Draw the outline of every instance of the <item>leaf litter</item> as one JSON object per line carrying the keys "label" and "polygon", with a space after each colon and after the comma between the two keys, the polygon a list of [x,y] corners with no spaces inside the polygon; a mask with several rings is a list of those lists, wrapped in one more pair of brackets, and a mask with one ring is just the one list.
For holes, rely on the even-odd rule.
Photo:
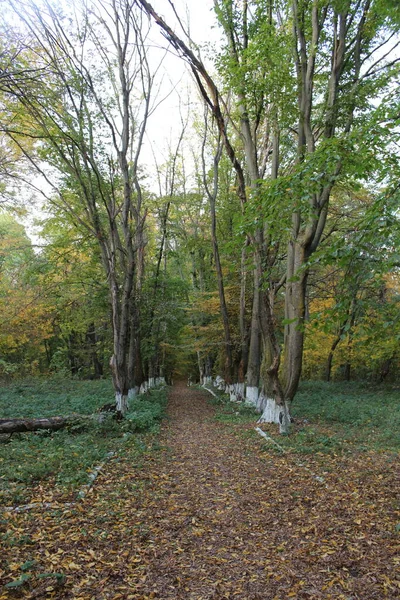
{"label": "leaf litter", "polygon": [[16,598],[47,598],[83,600],[156,599],[215,600],[219,599],[268,600],[302,599],[377,600],[400,598],[400,558],[398,457],[392,454],[370,452],[348,455],[308,455],[300,460],[289,452],[280,454],[265,445],[256,432],[249,436],[243,425],[223,424],[214,419],[214,408],[208,404],[204,392],[179,384],[171,390],[169,402],[169,419],[164,425],[156,448],[149,447],[142,461],[134,463],[128,452],[107,464],[82,503],[49,511],[34,509],[28,513],[1,513],[0,518],[2,549],[0,561],[0,600]]}

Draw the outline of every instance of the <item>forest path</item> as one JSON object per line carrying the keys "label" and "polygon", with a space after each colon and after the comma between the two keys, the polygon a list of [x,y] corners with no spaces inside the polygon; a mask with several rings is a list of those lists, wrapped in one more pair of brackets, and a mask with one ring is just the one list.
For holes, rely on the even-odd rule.
{"label": "forest path", "polygon": [[[246,426],[221,423],[215,419],[215,409],[208,403],[209,393],[178,384],[170,392],[168,414],[160,435],[158,449],[149,450],[136,464],[122,455],[108,464],[84,501],[73,509],[48,512],[13,515],[13,530],[31,538],[23,558],[19,547],[14,548],[13,561],[34,560],[47,573],[63,573],[67,578],[61,587],[48,580],[20,591],[21,597],[85,600],[127,599],[194,600],[240,599],[245,600],[284,600],[291,598],[354,600],[398,598],[400,589],[393,580],[397,558],[393,522],[395,491],[394,476],[396,469],[394,464],[374,462],[367,454],[360,458],[328,456],[313,457],[283,454],[267,448],[263,439]],[[12,592],[1,595],[0,599],[16,597]]]}

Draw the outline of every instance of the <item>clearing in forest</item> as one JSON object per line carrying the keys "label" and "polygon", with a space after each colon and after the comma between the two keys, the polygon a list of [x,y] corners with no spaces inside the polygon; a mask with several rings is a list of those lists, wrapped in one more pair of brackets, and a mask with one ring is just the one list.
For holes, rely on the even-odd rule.
{"label": "clearing in forest", "polygon": [[[131,459],[122,455],[111,459],[84,500],[72,506],[62,505],[54,509],[1,514],[1,600],[22,597],[84,600],[127,599],[207,599],[284,600],[288,598],[359,600],[399,598],[399,519],[396,502],[398,465],[394,454],[373,452],[301,455],[271,446],[251,428],[242,424],[223,423],[215,419],[215,408],[208,403],[207,393],[178,384],[170,393],[168,416],[157,443],[149,446],[143,459],[134,464]],[[17,585],[13,588],[3,586],[11,581]]]}

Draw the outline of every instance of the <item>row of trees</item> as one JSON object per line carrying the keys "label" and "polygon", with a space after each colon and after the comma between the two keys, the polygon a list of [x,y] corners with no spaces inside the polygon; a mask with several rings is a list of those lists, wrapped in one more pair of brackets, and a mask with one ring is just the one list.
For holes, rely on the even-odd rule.
{"label": "row of trees", "polygon": [[[47,222],[46,227],[46,246],[35,252],[21,225],[12,217],[4,213],[0,217],[0,293],[2,324],[0,336],[1,358],[1,376],[36,375],[53,371],[88,378],[109,376],[108,361],[112,349],[107,290],[96,251],[74,228],[69,230],[65,222]],[[398,319],[399,283],[395,273],[388,273],[387,250],[382,244],[369,245],[368,254],[360,255],[351,241],[353,235],[358,242],[357,220],[345,222],[342,214],[336,242],[325,251],[311,273],[307,305],[303,375],[308,378],[326,378],[373,377],[379,380],[395,373],[398,363]],[[143,301],[143,329],[145,333],[142,348],[144,371],[153,347],[149,342],[150,316],[161,330],[168,328],[167,335],[161,340],[164,370],[169,380],[173,372],[182,377],[188,375],[194,382],[210,368],[213,374],[222,373],[224,368],[223,331],[211,245],[210,221],[206,212],[201,219],[196,219],[201,195],[185,199],[182,207],[192,204],[194,214],[185,216],[174,206],[169,219],[170,236],[167,253],[168,258],[162,281],[168,300],[164,296],[163,303]],[[227,309],[232,327],[233,353],[236,357],[240,350],[238,276],[240,272],[236,244],[221,242],[222,266],[226,284]],[[229,239],[234,229],[230,203],[225,206],[221,203],[218,219],[220,237]],[[154,290],[154,275],[157,262],[155,242],[146,269],[146,290]],[[251,290],[248,286],[246,320],[249,325]],[[179,244],[179,258],[175,252]]]}
{"label": "row of trees", "polygon": [[[125,412],[129,395],[136,393],[145,380],[151,385],[176,368],[172,361],[181,360],[190,372],[194,358],[204,381],[219,372],[231,393],[258,405],[266,421],[279,422],[282,433],[290,427],[290,406],[299,385],[304,356],[309,374],[324,362],[325,378],[331,376],[334,353],[340,353],[345,378],[357,352],[377,338],[377,330],[390,331],[390,340],[382,343],[370,365],[384,377],[396,356],[397,266],[396,249],[398,161],[396,151],[398,112],[398,10],[391,0],[334,0],[214,1],[216,17],[225,41],[211,70],[200,59],[172,3],[170,24],[145,1],[101,0],[75,10],[73,19],[45,2],[41,7],[29,2],[22,8],[10,0],[9,9],[21,24],[16,31],[7,25],[7,41],[1,52],[2,135],[7,149],[22,165],[19,178],[39,187],[52,216],[43,230],[53,242],[34,258],[45,265],[39,281],[70,290],[59,307],[68,339],[64,348],[87,348],[95,376],[100,374],[111,336],[111,367],[119,412]],[[184,143],[186,124],[180,123],[176,144],[163,171],[158,167],[159,190],[151,192],[142,167],[146,128],[156,107],[162,55],[149,38],[153,21],[191,70],[204,106],[204,118],[194,118],[197,142],[190,164],[194,177],[187,177],[188,145]],[[76,317],[73,294],[83,298],[84,328],[67,330]],[[14,164],[3,160],[4,182],[15,176]],[[31,173],[41,174],[38,184]],[[112,312],[109,320],[106,295]]]}
{"label": "row of trees", "polygon": [[[263,412],[263,420],[280,422],[281,432],[289,431],[290,407],[298,387],[302,369],[307,301],[310,274],[319,249],[331,230],[331,202],[336,189],[365,181],[386,185],[380,202],[396,193],[398,183],[389,181],[397,167],[389,146],[396,136],[388,123],[394,125],[399,115],[391,97],[399,68],[395,52],[398,45],[398,12],[391,2],[373,2],[369,0],[245,2],[214,1],[217,19],[226,37],[226,43],[219,57],[221,83],[217,85],[202,62],[191,49],[189,40],[174,31],[146,0],[137,1],[157,23],[173,47],[189,64],[205,103],[214,119],[218,136],[235,171],[237,192],[243,215],[243,233],[252,250],[254,286],[249,341],[247,345],[243,301],[240,314],[242,341],[237,376],[240,384],[246,371],[248,400],[258,403]],[[221,273],[218,268],[217,247],[213,236],[225,339],[225,380],[230,384],[235,371],[231,350],[232,344]],[[214,157],[214,170],[218,169],[219,148]],[[258,393],[261,380],[263,391],[262,398]]]}

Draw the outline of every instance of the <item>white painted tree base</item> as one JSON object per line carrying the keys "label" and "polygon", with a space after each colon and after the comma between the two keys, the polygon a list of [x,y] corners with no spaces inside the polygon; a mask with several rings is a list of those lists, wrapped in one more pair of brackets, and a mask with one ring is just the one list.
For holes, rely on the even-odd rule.
{"label": "white painted tree base", "polygon": [[123,416],[125,416],[128,410],[128,396],[123,394],[119,392],[116,392],[115,396],[116,402],[116,410]]}
{"label": "white painted tree base", "polygon": [[223,378],[219,375],[217,375],[213,383],[214,387],[216,387],[219,389],[223,389],[225,385]]}
{"label": "white painted tree base", "polygon": [[143,394],[147,392],[148,390],[148,384],[147,382],[143,382],[140,387],[139,394]]}
{"label": "white painted tree base", "polygon": [[290,429],[290,416],[289,405],[287,404],[284,406],[277,404],[275,400],[267,397],[265,400],[265,404],[264,409],[258,423],[272,423],[279,424],[279,429],[281,434],[288,434]]}
{"label": "white painted tree base", "polygon": [[264,406],[263,411],[258,423],[280,423],[280,415],[282,411],[282,406],[278,405],[273,398],[266,397],[264,402]]}
{"label": "white painted tree base", "polygon": [[235,384],[236,388],[236,392],[237,398],[239,401],[244,401],[245,399],[245,384],[246,383],[243,382]]}
{"label": "white painted tree base", "polygon": [[203,385],[212,385],[212,377],[210,376],[205,376],[203,379]]}
{"label": "white painted tree base", "polygon": [[128,401],[135,398],[139,393],[139,387],[135,386],[134,388],[130,388],[128,392]]}
{"label": "white painted tree base", "polygon": [[245,400],[246,404],[256,407],[259,396],[259,392],[258,387],[254,386],[247,386],[246,391]]}
{"label": "white painted tree base", "polygon": [[238,400],[236,390],[236,385],[234,384],[227,386],[227,388],[231,402],[238,402]]}

